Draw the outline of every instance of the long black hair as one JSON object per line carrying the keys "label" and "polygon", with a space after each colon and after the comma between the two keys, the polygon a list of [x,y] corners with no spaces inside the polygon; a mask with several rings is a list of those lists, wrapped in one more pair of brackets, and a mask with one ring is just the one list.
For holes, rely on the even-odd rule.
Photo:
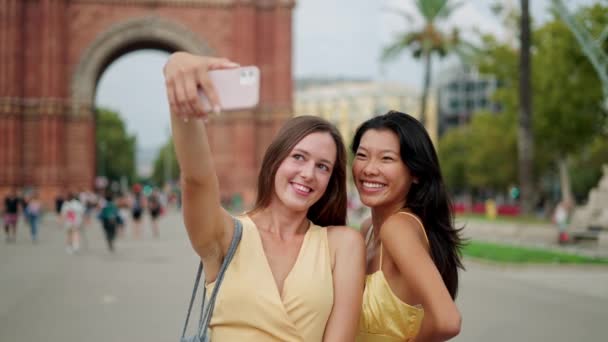
{"label": "long black hair", "polygon": [[461,259],[460,250],[463,242],[460,236],[460,229],[455,228],[451,202],[443,180],[437,155],[432,142],[425,128],[420,122],[410,115],[395,111],[389,111],[388,113],[369,119],[359,126],[353,139],[351,150],[355,155],[363,135],[369,129],[393,131],[399,139],[401,159],[411,172],[418,180],[417,184],[413,183],[405,199],[405,206],[421,219],[429,241],[431,256],[452,298],[456,297],[458,286],[458,268],[464,269]]}

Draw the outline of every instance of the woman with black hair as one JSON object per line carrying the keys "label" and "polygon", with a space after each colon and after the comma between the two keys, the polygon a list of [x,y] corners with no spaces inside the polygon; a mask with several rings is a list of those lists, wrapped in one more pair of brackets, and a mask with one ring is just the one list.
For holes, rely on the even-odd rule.
{"label": "woman with black hair", "polygon": [[390,341],[445,341],[455,336],[460,332],[461,316],[454,302],[458,286],[458,268],[462,268],[459,252],[461,241],[459,230],[454,227],[450,201],[442,177],[437,156],[432,143],[423,125],[411,116],[400,112],[391,111],[387,114],[375,117],[363,123],[356,131],[352,146],[354,157],[352,170],[354,180],[363,204],[371,208],[372,217],[363,223],[362,233],[366,239],[367,251],[367,275],[358,337],[357,341],[371,342]]}

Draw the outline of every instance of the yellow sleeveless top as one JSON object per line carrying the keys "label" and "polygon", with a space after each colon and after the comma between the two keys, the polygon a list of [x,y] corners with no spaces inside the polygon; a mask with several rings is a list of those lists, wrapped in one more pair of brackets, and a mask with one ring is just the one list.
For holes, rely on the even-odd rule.
{"label": "yellow sleeveless top", "polygon": [[[362,308],[360,319],[359,331],[356,342],[396,342],[409,341],[416,337],[420,329],[424,314],[424,310],[420,305],[412,306],[402,301],[394,294],[387,281],[382,270],[382,243],[380,246],[380,256],[379,267],[377,271],[366,276]],[[409,215],[417,220],[422,228],[428,245],[428,240],[422,224],[416,216],[405,212],[399,212]],[[367,245],[371,239],[374,227],[370,227],[366,239]]]}
{"label": "yellow sleeveless top", "polygon": [[[265,341],[296,341],[307,342],[322,341],[326,324],[333,306],[333,280],[330,254],[326,229],[311,223],[305,236],[298,256],[292,269],[284,281],[282,299],[263,249],[262,241],[255,223],[247,216],[239,217],[243,226],[243,236],[232,261],[226,271],[217,299],[210,325],[211,341],[246,341],[250,342]],[[214,282],[206,285],[208,295],[210,297]]]}

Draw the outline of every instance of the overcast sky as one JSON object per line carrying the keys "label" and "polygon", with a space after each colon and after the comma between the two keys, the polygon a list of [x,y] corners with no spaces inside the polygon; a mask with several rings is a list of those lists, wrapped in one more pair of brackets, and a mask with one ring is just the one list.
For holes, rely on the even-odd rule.
{"label": "overcast sky", "polygon": [[[417,87],[422,83],[422,66],[405,52],[398,61],[383,65],[379,62],[380,51],[396,32],[408,28],[400,16],[391,13],[390,9],[399,8],[414,14],[411,0],[299,0],[293,15],[294,37],[293,41],[294,77],[309,76],[336,76],[361,77],[379,80],[395,80]],[[128,131],[137,135],[138,145],[147,148],[158,147],[166,141],[168,134],[168,110],[161,70],[168,55],[162,51],[142,50],[122,56],[109,66],[103,74],[98,85],[96,100],[97,105],[118,110],[126,122]],[[446,28],[457,25],[465,36],[471,36],[474,28],[501,36],[505,36],[505,30],[501,27],[499,19],[492,14],[489,7],[493,0],[467,0],[454,14]],[[550,0],[532,0],[531,5],[536,22],[542,22],[550,16],[547,10]],[[595,2],[591,0],[565,0],[572,5]],[[512,0],[513,4],[517,6],[519,1]],[[416,20],[410,26],[416,26]]]}

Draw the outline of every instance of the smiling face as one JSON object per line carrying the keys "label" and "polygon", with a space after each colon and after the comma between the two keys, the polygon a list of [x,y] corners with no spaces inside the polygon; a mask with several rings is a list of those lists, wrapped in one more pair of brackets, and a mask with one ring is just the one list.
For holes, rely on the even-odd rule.
{"label": "smiling face", "polygon": [[329,183],[336,160],[337,150],[335,142],[329,133],[317,132],[308,135],[298,142],[281,163],[277,170],[274,180],[274,190],[273,201],[278,201],[288,208],[297,211],[306,211],[323,196]]}
{"label": "smiling face", "polygon": [[371,208],[388,206],[398,208],[404,207],[407,194],[413,182],[418,182],[401,158],[399,140],[397,135],[389,130],[368,129],[363,135],[356,151],[352,169],[354,179],[362,203]]}

